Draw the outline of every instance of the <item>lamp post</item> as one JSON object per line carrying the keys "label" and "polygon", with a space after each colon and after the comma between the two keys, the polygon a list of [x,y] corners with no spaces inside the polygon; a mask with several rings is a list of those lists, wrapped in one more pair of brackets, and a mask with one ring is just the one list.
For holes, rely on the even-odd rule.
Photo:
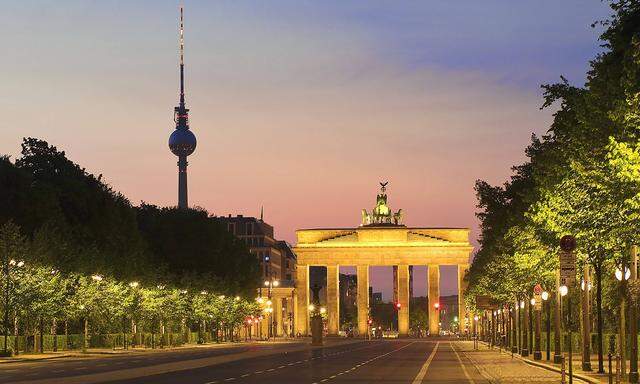
{"label": "lamp post", "polygon": [[531,304],[535,313],[535,341],[534,356],[534,360],[542,360],[541,347],[541,306],[536,305],[542,303],[537,303],[535,298],[531,298]]}
{"label": "lamp post", "polygon": [[[638,383],[639,376],[638,373],[638,356],[637,325],[637,305],[635,304],[630,306],[630,337],[631,341],[630,356],[629,383]],[[637,246],[631,246],[631,279],[633,284],[637,284],[638,274],[638,265]],[[639,298],[631,298],[631,300],[636,300]]]}
{"label": "lamp post", "polygon": [[473,319],[474,323],[474,349],[477,350],[478,348],[478,323],[478,315],[474,315]]}
{"label": "lamp post", "polygon": [[598,362],[598,373],[604,374],[603,345],[603,330],[602,307],[602,264],[604,255],[602,249],[599,247],[594,266],[597,287],[596,294],[596,303],[597,325]]}
{"label": "lamp post", "polygon": [[530,320],[529,319],[529,308],[528,303],[523,300],[521,303],[521,307],[524,311],[523,316],[523,325],[522,329],[523,337],[522,345],[523,345],[521,352],[521,356],[525,357],[529,356],[529,350],[527,324]]}
{"label": "lamp post", "polygon": [[269,279],[264,282],[264,286],[268,288],[268,299],[267,303],[270,309],[267,313],[269,315],[268,322],[268,335],[267,339],[273,336],[273,308],[270,307],[272,303],[272,292],[273,288],[279,286],[279,281],[270,276]]}
{"label": "lamp post", "polygon": [[[3,272],[6,280],[5,289],[4,305],[5,309],[4,314],[4,355],[6,355],[8,350],[8,345],[7,347],[8,339],[9,319],[10,297],[10,293],[12,284],[11,279],[11,273],[12,269],[20,268],[24,266],[24,261],[17,261],[13,259],[6,259],[3,266]],[[17,335],[15,335],[16,339],[17,341]]]}
{"label": "lamp post", "polygon": [[512,354],[518,352],[518,336],[517,329],[518,331],[518,326],[517,322],[518,320],[516,316],[518,315],[518,302],[516,301],[511,313],[511,318],[510,320],[512,324],[511,327],[512,336],[511,337],[511,346],[512,344],[511,350]]}
{"label": "lamp post", "polygon": [[[524,351],[526,347],[526,332],[527,331],[523,332],[523,317],[524,317],[522,312],[525,306],[524,301],[520,300],[518,307],[518,330],[519,336],[518,334],[520,348],[519,349],[521,356],[525,356]],[[527,354],[528,356],[528,352],[527,350]]]}
{"label": "lamp post", "polygon": [[[567,327],[569,331],[569,352],[568,350],[569,356],[569,382],[572,383],[572,369],[571,358],[572,358],[571,354],[572,350],[571,333],[571,322],[570,299],[569,297],[568,308],[568,318]],[[568,294],[568,287],[565,285],[561,285],[559,288],[560,298],[559,302],[560,304],[560,314],[562,311],[562,298]],[[562,360],[562,373],[564,379],[564,368],[565,370],[564,357]]]}
{"label": "lamp post", "polygon": [[542,291],[541,297],[545,305],[546,319],[546,360],[549,361],[550,359],[550,330],[551,326],[550,321],[551,318],[550,313],[550,306],[549,293],[546,291]]}
{"label": "lamp post", "polygon": [[559,271],[556,275],[556,289],[554,295],[555,299],[554,306],[554,357],[553,362],[556,364],[560,364],[562,361],[562,352],[561,335],[562,331],[561,322],[562,315],[561,304],[562,297],[563,296],[559,295],[561,286],[560,283]]}
{"label": "lamp post", "polygon": [[583,280],[581,283],[582,296],[581,294],[582,306],[582,371],[591,371],[591,363],[590,359],[591,355],[590,350],[590,323],[589,308],[590,296],[589,294],[592,287],[589,274],[589,264],[585,262],[583,269]]}
{"label": "lamp post", "polygon": [[626,309],[626,282],[631,276],[631,271],[625,264],[624,259],[621,268],[616,268],[615,275],[616,279],[621,282],[619,286],[621,300],[620,309],[619,343],[620,356],[621,360],[621,372],[623,378],[626,373],[626,315],[625,317]]}

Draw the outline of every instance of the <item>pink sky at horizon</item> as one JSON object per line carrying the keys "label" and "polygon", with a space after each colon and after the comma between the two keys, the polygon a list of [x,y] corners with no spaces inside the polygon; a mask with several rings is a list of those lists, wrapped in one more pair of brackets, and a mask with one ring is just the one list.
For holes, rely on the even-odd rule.
{"label": "pink sky at horizon", "polygon": [[[515,7],[497,15],[503,22],[468,30],[458,24],[437,26],[450,29],[452,57],[447,55],[449,41],[421,39],[435,33],[418,30],[388,30],[390,9],[367,18],[353,17],[368,10],[352,4],[346,16],[341,7],[306,10],[291,18],[266,8],[243,6],[228,2],[186,2],[186,97],[191,127],[199,142],[189,161],[189,204],[205,207],[211,214],[257,216],[264,205],[265,220],[275,227],[277,237],[295,243],[296,228],[358,226],[361,208],[372,209],[380,181],[389,181],[388,193],[391,209],[403,209],[407,226],[471,228],[474,246],[478,235],[473,186],[477,178],[496,184],[506,182],[512,166],[525,160],[523,151],[533,133],[542,134],[548,129],[553,110],[539,110],[542,101],[538,84],[557,80],[568,71],[578,84],[583,81],[588,61],[597,50],[597,34],[587,24],[604,14],[607,6],[593,5],[578,13],[546,1],[536,12],[556,12],[532,38],[524,26],[535,30],[535,22],[511,20],[532,11]],[[0,152],[17,157],[22,136],[39,137],[67,152],[69,158],[96,174],[103,174],[106,181],[136,204],[176,205],[177,195],[177,159],[170,153],[166,142],[174,126],[171,115],[177,102],[176,11],[175,2],[137,3],[128,8],[126,2],[111,1],[102,3],[74,2],[60,10],[54,2],[10,4],[12,17],[0,16],[12,36],[7,49],[14,59],[0,63],[3,84]],[[443,275],[443,294],[455,292],[455,275],[448,269]],[[461,56],[467,50],[474,53],[480,47],[495,50],[493,59]],[[431,63],[405,53],[417,51],[440,59]],[[424,289],[423,277],[416,278],[417,291]],[[388,293],[390,282],[374,282]],[[428,18],[431,9],[414,11]],[[514,54],[519,45],[514,34],[526,47]],[[411,37],[422,44],[417,50]],[[481,23],[470,13],[468,19]],[[282,7],[292,13],[296,7]]]}

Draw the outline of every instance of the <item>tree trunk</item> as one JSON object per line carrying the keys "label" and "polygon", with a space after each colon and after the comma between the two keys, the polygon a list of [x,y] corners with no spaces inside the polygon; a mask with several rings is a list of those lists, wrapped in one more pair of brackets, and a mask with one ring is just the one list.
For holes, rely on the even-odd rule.
{"label": "tree trunk", "polygon": [[84,320],[84,324],[83,341],[83,346],[82,348],[83,352],[86,351],[88,344],[88,320],[85,316]]}
{"label": "tree trunk", "polygon": [[14,355],[18,356],[19,352],[19,337],[18,316],[14,314]]}
{"label": "tree trunk", "polygon": [[53,351],[56,352],[57,352],[58,348],[58,344],[57,325],[57,319],[54,317],[52,320],[51,333],[53,337]]}
{"label": "tree trunk", "polygon": [[66,350],[69,350],[70,348],[70,343],[68,331],[68,319],[66,318],[65,317],[64,326],[65,342],[66,346]]}
{"label": "tree trunk", "polygon": [[44,327],[44,320],[42,316],[40,316],[39,319],[39,351],[40,353],[44,353]]}

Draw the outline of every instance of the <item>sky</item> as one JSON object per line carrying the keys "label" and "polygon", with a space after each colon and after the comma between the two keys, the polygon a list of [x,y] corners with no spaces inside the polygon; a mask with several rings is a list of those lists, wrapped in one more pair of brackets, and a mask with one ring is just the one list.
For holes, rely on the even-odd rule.
{"label": "sky", "polygon": [[[278,237],[295,244],[295,230],[301,228],[358,226],[362,208],[373,208],[379,181],[387,181],[391,209],[403,209],[408,226],[470,227],[473,245],[477,245],[474,182],[479,178],[495,184],[506,182],[512,165],[525,161],[523,150],[533,133],[542,134],[547,130],[554,110],[541,110],[541,84],[555,82],[563,75],[576,85],[583,85],[589,61],[599,52],[598,29],[590,24],[611,14],[607,4],[597,0],[485,1],[205,1],[185,0],[186,97],[192,130],[198,138],[197,150],[189,159],[189,202],[217,215],[238,214],[257,216],[264,205],[265,220],[274,226]],[[75,1],[2,1],[3,51],[0,70],[3,91],[0,95],[0,153],[17,156],[22,136],[44,138],[94,174],[103,174],[106,181],[136,204],[177,205],[177,161],[166,145],[174,126],[172,116],[178,97],[178,1],[79,0]],[[391,287],[390,271],[375,269],[371,283],[388,297]],[[452,268],[442,268],[442,294],[456,293],[456,279]],[[426,291],[424,269],[415,278],[414,296]]]}

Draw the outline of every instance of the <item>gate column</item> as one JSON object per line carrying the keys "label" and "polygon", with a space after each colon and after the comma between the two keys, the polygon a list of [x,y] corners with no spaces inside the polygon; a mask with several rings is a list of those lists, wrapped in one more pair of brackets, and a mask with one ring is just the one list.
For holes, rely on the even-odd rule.
{"label": "gate column", "polygon": [[308,294],[309,290],[309,276],[308,278],[309,269],[309,265],[298,265],[296,273],[297,280],[296,285],[296,311],[295,315],[296,329],[296,333],[299,333],[304,336],[308,335],[308,321],[309,317],[308,314],[309,298]]}
{"label": "gate column", "polygon": [[439,265],[435,264],[430,264],[428,267],[428,301],[429,309],[428,307],[429,319],[429,331],[431,336],[439,335],[439,308],[434,307],[436,303],[439,303],[440,297],[439,284],[440,276]]}
{"label": "gate column", "polygon": [[339,300],[340,302],[339,293],[339,266],[335,265],[329,265],[327,268],[327,306],[328,328],[328,334],[330,335],[337,336],[339,331]]}
{"label": "gate column", "polygon": [[[467,288],[467,284],[464,280],[465,275],[467,270],[469,269],[469,265],[458,265],[458,297],[459,313],[458,317],[459,321],[459,333],[463,334],[470,329],[465,327],[466,312],[465,301],[465,295]],[[469,326],[474,319],[470,319],[466,326]]]}
{"label": "gate column", "polygon": [[367,324],[369,313],[369,265],[357,265],[356,269],[357,271],[357,297],[358,331],[360,336],[363,337],[367,335],[368,329],[368,324]]}
{"label": "gate column", "polygon": [[400,338],[408,336],[409,330],[409,265],[398,265],[397,269],[398,293],[398,302],[400,303],[400,307],[398,311],[398,329]]}

